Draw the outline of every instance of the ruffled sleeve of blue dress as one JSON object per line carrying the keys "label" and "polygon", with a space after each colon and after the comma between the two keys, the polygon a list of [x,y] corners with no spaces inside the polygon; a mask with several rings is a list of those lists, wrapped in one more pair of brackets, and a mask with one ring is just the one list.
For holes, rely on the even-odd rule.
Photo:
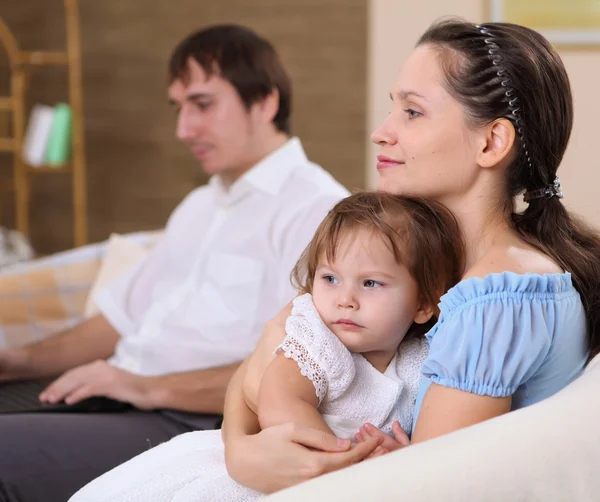
{"label": "ruffled sleeve of blue dress", "polygon": [[588,356],[586,319],[582,302],[569,273],[542,275],[506,273],[491,274],[483,278],[470,278],[461,282],[441,298],[439,321],[426,336],[431,350],[422,367],[423,377],[415,409],[415,423],[427,388],[432,383],[476,394],[497,397],[512,396],[512,408],[516,409],[536,402],[557,392],[581,373]]}

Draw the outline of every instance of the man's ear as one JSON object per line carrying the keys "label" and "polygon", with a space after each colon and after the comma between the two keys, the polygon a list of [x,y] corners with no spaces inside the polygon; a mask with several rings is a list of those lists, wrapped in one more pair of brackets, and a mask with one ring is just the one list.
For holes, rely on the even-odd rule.
{"label": "man's ear", "polygon": [[418,324],[424,324],[430,320],[434,313],[434,309],[429,306],[425,305],[421,305],[418,310],[413,319],[414,322]]}
{"label": "man's ear", "polygon": [[279,110],[279,93],[276,87],[261,101],[257,105],[259,106],[260,112],[263,122],[268,123],[272,123]]}
{"label": "man's ear", "polygon": [[516,132],[512,123],[507,118],[502,118],[494,121],[486,127],[482,129],[480,139],[480,147],[477,153],[477,164],[482,167],[487,168],[494,167],[501,164],[506,159],[511,157],[516,137]]}

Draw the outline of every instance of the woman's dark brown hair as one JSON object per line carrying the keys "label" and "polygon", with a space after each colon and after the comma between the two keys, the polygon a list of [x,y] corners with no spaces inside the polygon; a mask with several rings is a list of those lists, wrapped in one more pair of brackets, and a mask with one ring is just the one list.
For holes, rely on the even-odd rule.
{"label": "woman's dark brown hair", "polygon": [[478,25],[457,20],[448,20],[433,24],[419,40],[418,45],[426,44],[437,48],[448,92],[463,105],[470,120],[477,125],[486,125],[499,118],[507,118],[514,125],[518,141],[513,162],[507,170],[506,207],[512,223],[524,240],[550,256],[566,271],[571,272],[574,284],[581,296],[586,312],[591,357],[600,351],[600,236],[581,221],[568,213],[554,190],[548,189],[548,196],[532,199],[523,213],[516,213],[514,206],[514,196],[524,192],[535,192],[553,185],[571,133],[573,120],[573,104],[568,76],[559,55],[544,37],[531,29],[507,23],[489,23]]}
{"label": "woman's dark brown hair", "polygon": [[[366,230],[375,238],[381,238],[393,254],[397,262],[405,266],[418,285],[421,296],[420,301],[434,310],[435,314],[439,314],[437,306],[440,297],[460,280],[464,266],[464,248],[458,224],[453,214],[440,203],[429,200],[394,195],[382,192],[360,192],[340,201],[328,214],[318,228],[311,242],[303,253],[292,273],[292,282],[298,290],[311,293],[317,268],[324,258],[330,263],[335,260],[340,240],[351,232]],[[422,327],[427,328],[431,326],[431,322]]]}
{"label": "woman's dark brown hair", "polygon": [[216,73],[234,86],[247,109],[265,98],[275,89],[279,95],[279,109],[272,122],[278,130],[290,135],[291,93],[291,81],[272,45],[253,31],[242,26],[232,25],[215,25],[192,34],[179,43],[172,53],[169,63],[169,77],[171,81],[188,78],[190,58],[197,62],[209,77]]}

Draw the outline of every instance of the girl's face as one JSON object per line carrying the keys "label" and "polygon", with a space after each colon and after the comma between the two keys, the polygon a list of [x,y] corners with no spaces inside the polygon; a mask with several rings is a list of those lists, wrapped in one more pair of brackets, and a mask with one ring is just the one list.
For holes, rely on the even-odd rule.
{"label": "girl's face", "polygon": [[428,310],[424,312],[419,303],[419,289],[406,267],[397,263],[392,253],[381,238],[366,230],[361,230],[343,237],[340,241],[334,262],[329,264],[324,257],[316,269],[312,294],[314,303],[321,317],[325,323],[350,351],[358,353],[369,353],[395,351],[407,332],[413,321],[426,322],[431,316]]}
{"label": "girl's face", "polygon": [[443,87],[444,78],[439,62],[440,55],[437,50],[425,44],[417,48],[403,66],[391,93],[392,107],[390,114],[372,136],[372,141],[381,146],[377,166],[380,176],[377,189],[397,194],[432,198],[444,202],[460,197],[470,189],[476,180],[479,170],[476,165],[475,128],[468,125],[464,108]]}

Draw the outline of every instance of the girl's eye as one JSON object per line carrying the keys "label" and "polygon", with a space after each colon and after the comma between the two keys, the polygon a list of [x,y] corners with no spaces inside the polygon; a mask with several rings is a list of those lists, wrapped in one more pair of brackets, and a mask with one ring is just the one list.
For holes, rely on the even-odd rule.
{"label": "girl's eye", "polygon": [[421,113],[415,110],[409,108],[404,110],[407,114],[409,119],[412,119],[417,117],[422,114]]}
{"label": "girl's eye", "polygon": [[369,288],[375,288],[381,286],[381,283],[378,282],[374,280],[365,280],[364,283],[364,287]]}
{"label": "girl's eye", "polygon": [[336,277],[332,275],[327,274],[323,276],[323,279],[329,284],[337,284],[337,279]]}
{"label": "girl's eye", "polygon": [[211,103],[195,103],[197,108],[202,111],[205,111],[210,107]]}

